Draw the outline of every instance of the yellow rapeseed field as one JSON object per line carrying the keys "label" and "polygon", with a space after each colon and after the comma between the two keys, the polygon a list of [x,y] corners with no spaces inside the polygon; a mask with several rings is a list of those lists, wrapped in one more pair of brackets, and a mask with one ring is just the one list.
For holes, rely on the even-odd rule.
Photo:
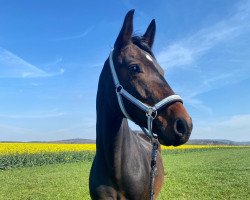
{"label": "yellow rapeseed field", "polygon": [[161,148],[165,150],[166,149],[172,150],[176,150],[179,149],[177,150],[193,149],[197,149],[212,148],[227,148],[231,147],[229,148],[236,147],[242,147],[240,146],[221,145],[190,145],[186,144],[188,145],[183,145],[175,147],[173,146],[163,146],[162,144]]}
{"label": "yellow rapeseed field", "polygon": [[[86,151],[93,151],[97,150],[95,144],[62,144],[42,143],[0,143],[0,155],[21,154],[27,153],[29,154],[44,153],[49,152],[53,153],[60,152],[68,152],[73,151],[71,152]],[[218,145],[183,145],[181,146],[176,147],[170,146],[171,147],[162,146],[162,149],[177,150],[192,149],[213,148],[223,148],[232,147],[234,146]]]}
{"label": "yellow rapeseed field", "polygon": [[19,154],[27,153],[32,154],[50,152],[54,152],[52,153],[61,152],[67,152],[71,151],[75,152],[80,151],[95,151],[95,144],[61,144],[43,143],[0,143],[0,155]]}

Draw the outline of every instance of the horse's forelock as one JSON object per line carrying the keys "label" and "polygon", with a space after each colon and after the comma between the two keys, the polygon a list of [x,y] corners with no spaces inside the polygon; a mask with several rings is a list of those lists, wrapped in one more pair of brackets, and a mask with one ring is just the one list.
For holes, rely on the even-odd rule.
{"label": "horse's forelock", "polygon": [[134,35],[131,39],[132,43],[139,47],[141,49],[145,51],[150,54],[153,58],[155,58],[153,53],[151,49],[147,43],[143,36]]}

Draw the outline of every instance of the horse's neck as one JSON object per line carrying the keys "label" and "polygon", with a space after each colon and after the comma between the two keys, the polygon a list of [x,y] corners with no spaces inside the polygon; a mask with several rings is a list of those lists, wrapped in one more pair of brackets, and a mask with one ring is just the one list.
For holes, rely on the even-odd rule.
{"label": "horse's neck", "polygon": [[[104,158],[107,164],[107,166],[112,168],[114,163],[118,164],[116,159],[121,153],[127,149],[127,153],[129,153],[129,145],[125,145],[123,144],[134,143],[133,138],[134,138],[128,125],[127,119],[126,119],[121,116],[121,112],[118,103],[117,103],[115,91],[111,91],[114,87],[112,78],[108,66],[106,65],[103,70],[100,77],[97,96],[97,119],[96,130],[97,136],[96,140],[97,150],[97,156],[100,156]],[[116,103],[110,104],[111,100]]]}
{"label": "horse's neck", "polygon": [[130,195],[130,189],[125,189],[130,186],[137,187],[132,191],[131,196],[136,196],[139,194],[144,200],[148,193],[147,190],[149,186],[150,160],[149,161],[150,155],[151,144],[132,133],[128,125],[127,119],[123,118],[116,98],[116,93],[111,89],[115,89],[111,75],[111,74],[106,65],[101,74],[98,87],[97,100],[96,104],[97,108],[97,123],[96,128],[97,138],[96,142],[97,148],[95,160],[95,167],[97,174],[103,177],[105,174],[108,186],[111,183],[115,184],[115,187],[122,188],[122,192],[126,191]]}
{"label": "horse's neck", "polygon": [[129,154],[130,143],[133,143],[133,136],[129,128],[128,124],[127,119],[119,117],[111,114],[113,113],[108,113],[104,111],[105,112],[101,112],[100,116],[97,117],[97,156],[101,156],[105,161],[106,165],[109,169],[114,170],[116,166],[117,167],[119,168],[120,159],[124,156],[123,152],[127,152]]}

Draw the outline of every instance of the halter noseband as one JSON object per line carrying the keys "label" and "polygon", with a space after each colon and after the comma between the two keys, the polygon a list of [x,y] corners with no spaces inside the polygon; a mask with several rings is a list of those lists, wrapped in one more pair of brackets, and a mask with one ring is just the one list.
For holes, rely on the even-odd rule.
{"label": "halter noseband", "polygon": [[117,97],[120,108],[125,117],[133,121],[129,115],[128,114],[124,106],[122,96],[146,113],[148,130],[147,131],[144,127],[140,126],[144,133],[152,139],[153,138],[157,138],[157,135],[152,132],[152,123],[155,118],[156,118],[158,110],[171,104],[175,102],[183,102],[180,96],[178,95],[171,95],[165,98],[157,103],[153,106],[149,106],[145,104],[133,96],[124,89],[120,83],[116,73],[113,61],[113,49],[110,53],[109,58],[109,62],[112,75],[116,90]]}

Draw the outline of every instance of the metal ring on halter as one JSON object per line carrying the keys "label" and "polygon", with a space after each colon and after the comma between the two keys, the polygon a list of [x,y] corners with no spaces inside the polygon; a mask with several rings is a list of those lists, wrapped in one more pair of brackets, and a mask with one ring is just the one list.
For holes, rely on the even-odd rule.
{"label": "metal ring on halter", "polygon": [[116,93],[120,94],[121,90],[123,89],[122,85],[117,85],[116,88]]}
{"label": "metal ring on halter", "polygon": [[152,117],[150,118],[155,119],[156,118],[158,113],[157,114],[157,110],[153,107],[149,107],[147,113],[146,111],[146,116],[148,117]]}

